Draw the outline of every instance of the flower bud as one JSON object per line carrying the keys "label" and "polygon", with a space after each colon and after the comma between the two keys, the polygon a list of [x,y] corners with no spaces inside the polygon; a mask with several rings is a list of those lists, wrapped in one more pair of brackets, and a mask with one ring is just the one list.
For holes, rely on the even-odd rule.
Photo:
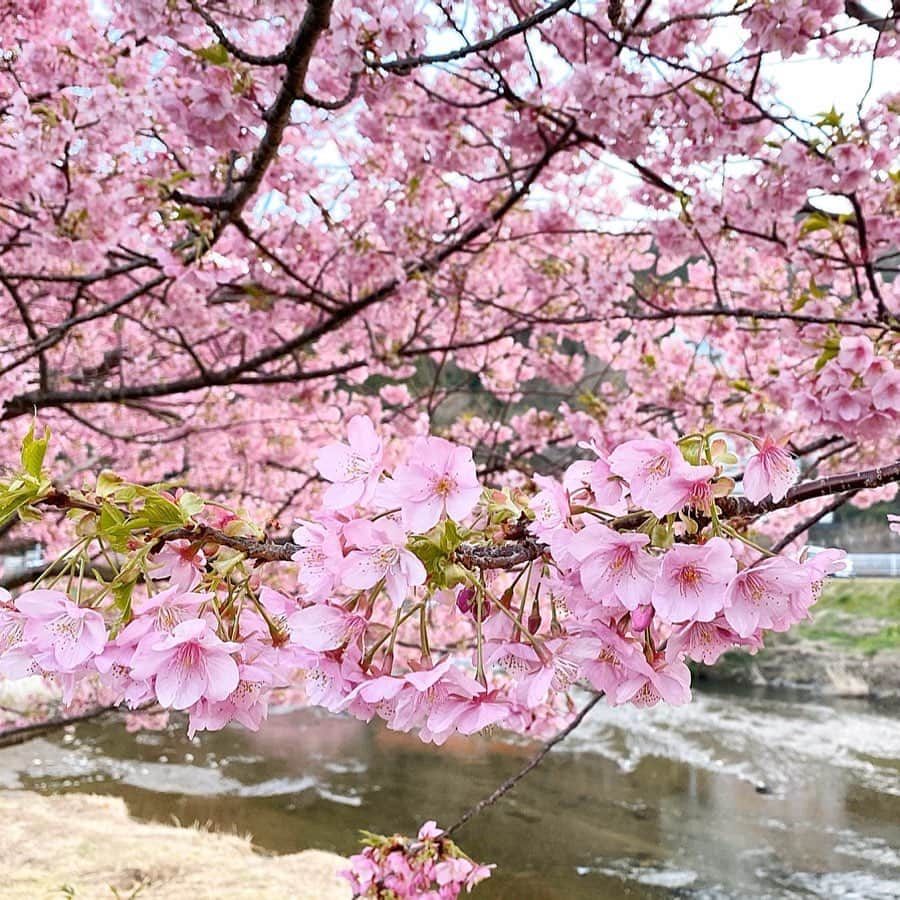
{"label": "flower bud", "polygon": [[459,591],[456,598],[456,605],[460,612],[467,615],[473,608],[473,602],[475,595],[475,588],[470,586]]}
{"label": "flower bud", "polygon": [[634,633],[639,633],[648,628],[653,619],[654,609],[652,605],[648,604],[646,605],[638,606],[635,610],[631,612],[631,628]]}

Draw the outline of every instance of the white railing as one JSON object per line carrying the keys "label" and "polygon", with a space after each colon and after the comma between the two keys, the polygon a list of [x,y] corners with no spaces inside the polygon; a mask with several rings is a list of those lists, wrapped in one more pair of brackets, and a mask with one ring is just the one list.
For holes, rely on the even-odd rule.
{"label": "white railing", "polygon": [[852,575],[858,577],[875,576],[900,577],[900,553],[850,553],[849,557],[853,564]]}

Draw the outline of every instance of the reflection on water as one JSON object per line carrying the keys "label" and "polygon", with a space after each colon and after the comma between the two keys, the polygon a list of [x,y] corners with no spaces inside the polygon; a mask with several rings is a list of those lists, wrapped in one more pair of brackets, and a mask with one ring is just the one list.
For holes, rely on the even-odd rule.
{"label": "reflection on water", "polygon": [[[500,869],[476,896],[509,900],[654,898],[848,898],[890,900],[900,897],[900,721],[897,708],[856,701],[810,702],[787,694],[705,693],[685,708],[649,710],[597,708],[579,730],[511,794],[460,832],[460,843],[477,859],[497,862]],[[282,853],[313,846],[350,853],[357,829],[413,831],[427,816],[446,824],[524,763],[534,747],[478,738],[455,741],[438,750],[407,736],[308,709],[276,716],[256,735],[237,728],[188,741],[181,726],[159,733],[127,734],[121,727],[84,724],[72,735],[0,751],[0,787],[22,787],[43,791],[81,790],[122,795],[134,815],[149,819],[212,822],[217,828],[251,834],[259,846]]]}

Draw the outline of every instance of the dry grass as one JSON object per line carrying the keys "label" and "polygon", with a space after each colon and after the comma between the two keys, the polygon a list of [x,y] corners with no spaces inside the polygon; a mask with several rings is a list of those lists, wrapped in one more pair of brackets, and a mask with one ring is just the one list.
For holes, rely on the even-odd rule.
{"label": "dry grass", "polygon": [[46,797],[23,791],[5,791],[0,794],[0,897],[4,900],[118,900],[214,900],[283,900],[347,900],[351,893],[345,881],[335,875],[346,863],[339,855],[314,850],[274,858],[257,853],[246,838],[212,833],[201,829],[137,822],[129,817],[124,803],[116,798],[74,794]]}

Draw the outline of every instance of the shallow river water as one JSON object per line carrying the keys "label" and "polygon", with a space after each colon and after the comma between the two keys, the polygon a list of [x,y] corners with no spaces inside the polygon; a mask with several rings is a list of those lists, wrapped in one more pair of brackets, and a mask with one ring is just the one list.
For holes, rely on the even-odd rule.
{"label": "shallow river water", "polygon": [[[459,843],[477,859],[498,863],[497,875],[473,894],[487,900],[713,898],[847,898],[893,900],[900,898],[900,706],[822,699],[783,693],[705,691],[689,707],[648,710],[599,708],[514,791],[459,832]],[[108,793],[124,797],[133,815],[151,820],[211,823],[219,829],[252,834],[256,844],[273,852],[288,852],[313,846],[350,854],[357,830],[412,831],[428,816],[446,825],[525,762],[535,746],[476,738],[434,749],[411,737],[306,709],[273,716],[257,735],[236,728],[187,740],[181,721],[165,731],[128,734],[118,725],[83,724],[72,734],[0,751],[0,787]]]}

